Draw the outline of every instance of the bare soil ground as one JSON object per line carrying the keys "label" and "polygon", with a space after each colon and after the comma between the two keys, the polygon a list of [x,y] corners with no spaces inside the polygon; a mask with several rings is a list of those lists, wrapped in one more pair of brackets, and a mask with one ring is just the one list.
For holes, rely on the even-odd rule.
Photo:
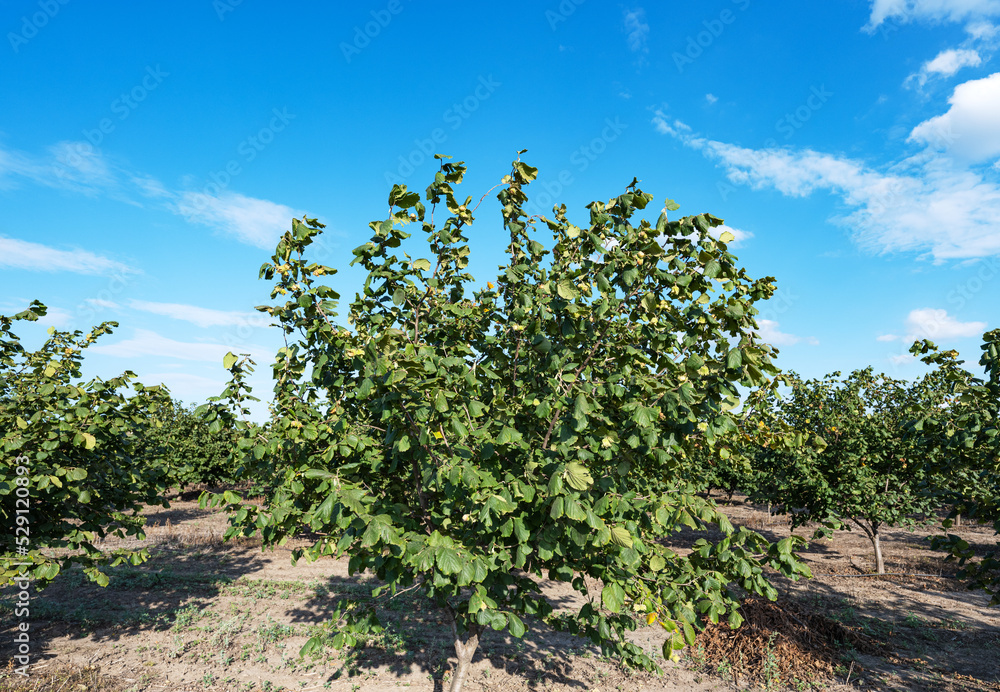
{"label": "bare soil ground", "polygon": [[[348,575],[346,561],[290,562],[291,545],[263,552],[257,542],[222,543],[227,518],[181,497],[167,509],[150,507],[147,543],[155,557],[142,566],[118,569],[104,590],[70,572],[31,603],[32,675],[28,680],[0,670],[0,689],[38,692],[253,691],[448,689],[452,651],[440,616],[412,593],[399,594],[378,607],[387,630],[351,653],[328,650],[315,659],[299,659],[298,650],[343,597],[367,598],[376,582]],[[1000,610],[952,577],[954,569],[927,548],[929,530],[888,530],[883,541],[887,571],[917,576],[869,577],[873,564],[868,542],[856,532],[839,532],[830,540],[815,541],[805,553],[816,578],[801,583],[778,579],[779,603],[755,602],[746,604],[747,623],[735,633],[726,627],[709,627],[677,664],[658,657],[664,676],[625,671],[586,642],[535,628],[521,641],[491,632],[481,645],[467,690],[684,691],[755,689],[1000,690]],[[757,530],[773,541],[789,535],[786,517],[769,518],[766,509],[737,501],[723,503],[733,522]],[[0,599],[0,656],[5,662],[13,654],[14,616],[9,592]],[[546,590],[556,607],[577,609],[581,602],[568,585],[551,583]],[[634,640],[659,656],[664,631],[656,625],[637,629]],[[972,544],[988,545],[996,539],[987,527],[965,526],[953,530]],[[693,532],[677,536],[678,547],[695,538]]]}

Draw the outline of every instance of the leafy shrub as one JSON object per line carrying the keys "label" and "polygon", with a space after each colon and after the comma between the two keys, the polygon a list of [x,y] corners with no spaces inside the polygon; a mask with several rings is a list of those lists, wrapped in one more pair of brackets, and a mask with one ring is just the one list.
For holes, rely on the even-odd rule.
{"label": "leafy shrub", "polygon": [[238,469],[234,459],[234,437],[232,428],[221,424],[223,419],[216,416],[210,424],[203,416],[207,406],[198,411],[177,401],[170,401],[159,409],[143,426],[137,437],[136,457],[161,473],[164,481],[170,487],[182,488],[197,484],[217,485],[235,482],[238,478]]}
{"label": "leafy shrub", "polygon": [[44,306],[35,301],[30,308],[12,317],[0,316],[0,426],[3,457],[0,467],[0,513],[5,529],[0,540],[0,584],[8,584],[18,575],[31,575],[41,587],[71,563],[80,563],[89,577],[104,586],[108,580],[99,567],[126,561],[137,564],[147,558],[146,550],[99,551],[94,542],[107,536],[143,537],[141,507],[148,503],[163,504],[161,475],[154,469],[135,463],[135,442],[148,420],[170,398],[158,387],[144,387],[131,371],[108,380],[79,381],[84,350],[101,336],[110,333],[117,323],[107,322],[88,333],[50,330],[50,336],[38,351],[27,351],[11,330],[16,320],[34,321],[47,312]]}

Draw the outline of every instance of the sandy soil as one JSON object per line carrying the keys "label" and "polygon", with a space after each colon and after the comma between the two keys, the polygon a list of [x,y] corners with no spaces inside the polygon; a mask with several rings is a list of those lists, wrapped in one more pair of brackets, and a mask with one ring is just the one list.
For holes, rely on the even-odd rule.
{"label": "sandy soil", "polygon": [[[239,690],[447,690],[451,650],[441,617],[412,594],[399,595],[379,610],[388,630],[354,653],[327,652],[313,660],[298,659],[298,650],[344,595],[365,595],[374,583],[348,575],[346,560],[291,564],[291,545],[265,552],[254,541],[222,544],[225,516],[198,508],[196,502],[177,500],[169,509],[151,508],[147,541],[155,557],[142,567],[123,569],[105,590],[68,575],[33,600],[31,617],[35,676],[52,675],[66,665],[76,670],[96,667],[106,690]],[[812,679],[770,679],[772,689],[1000,690],[1000,609],[988,607],[988,600],[951,577],[954,569],[928,550],[925,538],[932,530],[887,530],[883,543],[888,571],[931,576],[868,578],[873,563],[867,541],[855,531],[814,542],[805,553],[816,578],[802,583],[776,580],[783,600],[795,606],[799,623],[807,612],[877,643],[878,654],[863,653],[845,644],[828,663],[818,662]],[[676,664],[658,658],[666,673],[661,677],[627,672],[583,641],[533,628],[522,641],[491,633],[481,645],[467,690],[721,690],[748,689],[733,661],[706,658],[701,643]],[[776,539],[789,535],[786,520],[738,501],[723,503],[732,520]],[[12,654],[13,620],[8,595],[0,612],[0,655],[5,661]],[[578,595],[566,585],[551,583],[545,591],[557,607],[579,608]],[[638,629],[633,640],[657,653],[665,636],[658,626]],[[996,540],[986,527],[966,526],[953,530],[975,545]],[[765,662],[785,649],[766,650]],[[0,673],[0,690],[13,684]],[[680,534],[680,545],[695,536]]]}

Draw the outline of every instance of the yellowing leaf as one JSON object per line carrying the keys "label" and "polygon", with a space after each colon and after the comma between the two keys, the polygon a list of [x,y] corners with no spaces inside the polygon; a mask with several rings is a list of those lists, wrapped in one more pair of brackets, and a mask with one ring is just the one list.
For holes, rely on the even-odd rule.
{"label": "yellowing leaf", "polygon": [[625,529],[621,527],[614,527],[611,531],[611,539],[613,543],[620,546],[629,548],[633,547],[633,542],[630,533]]}
{"label": "yellowing leaf", "polygon": [[81,433],[85,441],[85,448],[88,450],[94,449],[96,445],[96,440],[95,436],[89,433]]}
{"label": "yellowing leaf", "polygon": [[646,621],[647,625],[650,625],[657,621],[657,613],[653,612],[655,613],[649,613],[646,618]]}
{"label": "yellowing leaf", "polygon": [[585,465],[575,462],[570,462],[566,468],[566,479],[568,483],[573,489],[582,491],[587,489],[594,483],[593,478]]}
{"label": "yellowing leaf", "polygon": [[719,241],[723,243],[729,243],[735,240],[735,236],[728,231],[724,231],[719,237]]}

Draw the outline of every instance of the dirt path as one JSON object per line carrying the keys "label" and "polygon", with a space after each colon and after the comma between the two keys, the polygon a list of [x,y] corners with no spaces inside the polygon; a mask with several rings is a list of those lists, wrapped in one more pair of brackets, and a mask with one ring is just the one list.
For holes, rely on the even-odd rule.
{"label": "dirt path", "polygon": [[[328,650],[315,660],[298,660],[298,650],[343,597],[367,598],[373,583],[348,574],[346,561],[329,560],[291,565],[291,545],[262,553],[258,543],[223,544],[225,517],[188,502],[175,502],[170,509],[152,508],[147,541],[155,557],[142,567],[122,569],[104,590],[69,574],[34,600],[32,614],[36,687],[49,675],[53,691],[84,669],[97,667],[104,681],[73,684],[104,690],[240,690],[446,690],[451,650],[440,616],[418,597],[403,593],[380,607],[380,617],[391,627],[351,654]],[[936,576],[876,579],[860,576],[872,565],[865,538],[846,532],[813,544],[805,554],[818,577],[807,582],[777,581],[784,600],[798,608],[791,620],[813,617],[877,643],[880,655],[866,654],[843,645],[828,663],[817,662],[813,681],[771,678],[772,688],[810,689],[1000,690],[1000,610],[988,607],[986,597],[964,590],[921,540],[928,532],[888,531],[885,540],[887,570]],[[492,633],[479,649],[468,690],[745,690],[734,660],[705,658],[714,645],[705,638],[678,665],[658,658],[666,673],[662,677],[625,672],[582,640],[533,628],[522,641]],[[736,503],[726,508],[732,519],[775,539],[788,535],[788,527],[759,508]],[[577,609],[580,596],[566,584],[549,583],[545,593],[558,608]],[[10,658],[13,619],[8,596],[0,608],[0,655]],[[664,632],[656,626],[639,628],[633,640],[658,656]],[[772,648],[765,642],[760,666],[768,670],[773,657],[793,655],[771,635]],[[978,526],[958,530],[970,542],[989,542],[993,533]],[[0,677],[0,690],[10,681]]]}

